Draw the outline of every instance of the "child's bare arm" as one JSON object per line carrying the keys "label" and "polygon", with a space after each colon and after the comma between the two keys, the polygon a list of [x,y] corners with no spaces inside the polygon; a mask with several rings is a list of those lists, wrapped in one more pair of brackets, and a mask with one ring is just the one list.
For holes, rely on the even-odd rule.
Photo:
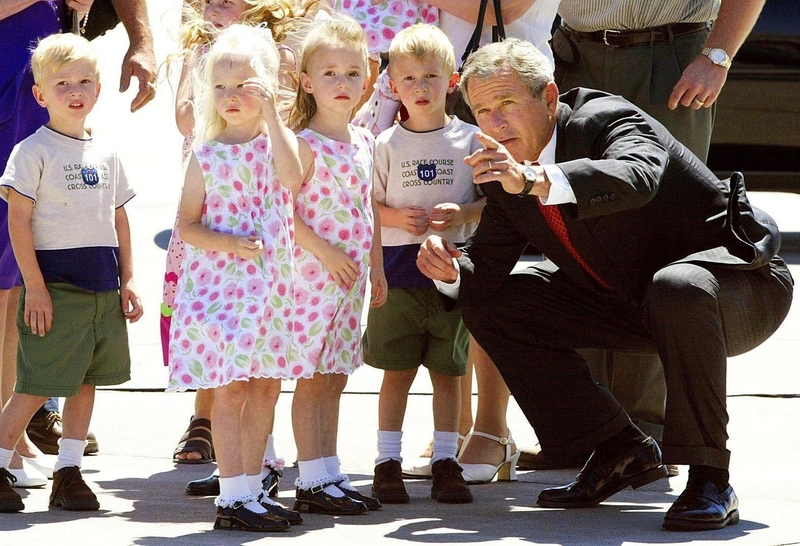
{"label": "child's bare arm", "polygon": [[205,188],[202,170],[196,156],[192,155],[188,164],[181,198],[179,214],[179,231],[184,241],[200,249],[228,253],[233,253],[244,259],[255,258],[263,252],[263,243],[255,237],[246,237],[221,233],[211,230],[201,223],[203,206],[205,201]]}
{"label": "child's bare arm", "polygon": [[31,224],[31,219],[34,202],[10,188],[8,195],[9,233],[16,260],[23,277],[25,292],[24,320],[34,335],[44,336],[52,326],[53,312],[52,301],[39,266],[35,251],[33,234]]}
{"label": "child's bare arm", "polygon": [[474,202],[461,204],[449,203],[442,203],[437,205],[432,209],[430,217],[430,226],[432,230],[441,232],[451,228],[457,227],[466,223],[476,223],[480,221],[481,214],[486,202],[486,198],[484,197]]}
{"label": "child's bare arm", "polygon": [[139,320],[143,313],[142,304],[133,280],[133,264],[129,222],[124,207],[120,207],[115,210],[115,225],[119,246],[120,298],[123,312],[126,319],[133,323]]}
{"label": "child's bare arm", "polygon": [[428,230],[429,224],[428,212],[422,207],[414,205],[401,209],[393,208],[381,203],[377,202],[377,212],[380,217],[380,222],[382,226],[399,228],[413,235],[422,235]]}
{"label": "child's bare arm", "polygon": [[183,136],[191,136],[194,129],[193,91],[192,72],[196,63],[197,57],[195,51],[187,56],[183,64],[177,89],[176,96],[175,112],[176,124],[179,131]]}
{"label": "child's bare arm", "polygon": [[347,289],[358,280],[359,270],[357,263],[342,249],[331,244],[317,234],[295,213],[294,218],[296,243],[319,259],[322,264],[332,275],[337,285],[343,289]]}
{"label": "child's bare arm", "polygon": [[379,204],[373,195],[372,200],[372,204],[374,220],[374,230],[370,255],[370,272],[371,294],[370,307],[380,307],[385,303],[388,295],[388,284],[385,275],[382,248],[381,230],[382,220],[378,212]]}

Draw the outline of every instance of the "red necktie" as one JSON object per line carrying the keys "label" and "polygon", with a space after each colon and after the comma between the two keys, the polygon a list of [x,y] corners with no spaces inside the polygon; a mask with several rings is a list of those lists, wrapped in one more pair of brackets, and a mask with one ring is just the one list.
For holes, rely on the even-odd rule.
{"label": "red necktie", "polygon": [[541,212],[551,229],[557,237],[573,257],[594,280],[601,286],[606,289],[611,290],[609,286],[594,272],[577,251],[572,243],[561,213],[560,208],[556,205],[543,205],[538,197],[535,197]]}

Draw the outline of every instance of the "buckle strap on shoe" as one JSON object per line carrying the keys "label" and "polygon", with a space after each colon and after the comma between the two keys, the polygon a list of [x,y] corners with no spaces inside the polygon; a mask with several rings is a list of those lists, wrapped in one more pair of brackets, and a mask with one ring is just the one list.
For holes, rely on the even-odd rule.
{"label": "buckle strap on shoe", "polygon": [[10,472],[4,467],[0,467],[0,479],[3,479],[8,482],[8,484],[12,486],[17,482],[17,478]]}

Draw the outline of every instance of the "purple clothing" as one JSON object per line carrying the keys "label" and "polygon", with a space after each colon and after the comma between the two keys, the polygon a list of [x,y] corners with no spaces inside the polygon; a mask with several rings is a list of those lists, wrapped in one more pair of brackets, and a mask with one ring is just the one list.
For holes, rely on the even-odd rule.
{"label": "purple clothing", "polygon": [[[64,0],[55,2],[37,2],[20,12],[0,21],[0,45],[3,61],[0,65],[0,173],[4,170],[10,154],[15,145],[32,134],[49,119],[46,110],[37,104],[32,94],[33,79],[29,64],[32,49],[39,39],[58,32],[65,26],[62,22],[66,20],[66,9]],[[10,242],[8,231],[8,209],[6,201],[0,200],[0,289],[8,290],[19,283],[19,272]]]}

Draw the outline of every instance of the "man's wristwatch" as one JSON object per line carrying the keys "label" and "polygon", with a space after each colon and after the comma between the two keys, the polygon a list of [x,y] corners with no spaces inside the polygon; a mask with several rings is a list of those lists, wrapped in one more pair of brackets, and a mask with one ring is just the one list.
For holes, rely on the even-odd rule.
{"label": "man's wristwatch", "polygon": [[534,167],[529,165],[524,167],[522,172],[524,179],[524,185],[522,191],[515,195],[519,197],[524,197],[528,195],[536,182],[544,182],[544,175],[539,175]]}
{"label": "man's wristwatch", "polygon": [[731,65],[731,59],[725,50],[720,48],[716,48],[706,47],[701,52],[701,54],[706,56],[710,59],[713,64],[724,67],[725,69],[729,69]]}

